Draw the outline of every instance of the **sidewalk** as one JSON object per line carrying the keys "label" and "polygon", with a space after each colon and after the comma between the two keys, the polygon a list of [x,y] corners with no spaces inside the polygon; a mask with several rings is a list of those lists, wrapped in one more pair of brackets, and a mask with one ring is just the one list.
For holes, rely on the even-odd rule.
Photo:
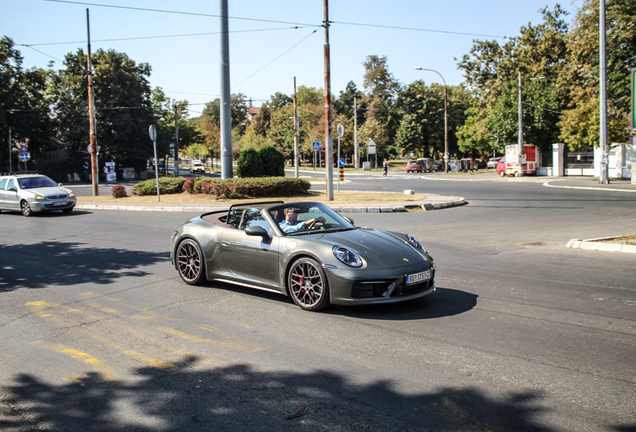
{"label": "sidewalk", "polygon": [[[418,201],[385,203],[380,204],[376,203],[355,203],[343,205],[329,205],[334,211],[346,213],[374,213],[405,212],[407,207],[420,207],[425,211],[435,210],[465,205],[466,201],[463,197],[455,196],[447,196],[431,194],[427,194],[427,199]],[[176,212],[188,212],[201,213],[222,210],[228,210],[229,205],[225,204],[213,205],[194,205],[172,204],[127,204],[123,205],[94,202],[85,202],[76,204],[75,209],[92,210],[137,211]],[[398,194],[396,194],[396,201],[398,198]]]}

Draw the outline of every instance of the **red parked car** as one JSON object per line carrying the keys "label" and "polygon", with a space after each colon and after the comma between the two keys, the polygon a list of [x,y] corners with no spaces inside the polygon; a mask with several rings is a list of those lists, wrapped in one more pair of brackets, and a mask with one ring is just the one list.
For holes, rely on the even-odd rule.
{"label": "red parked car", "polygon": [[410,160],[407,164],[407,173],[413,172],[417,172],[421,173],[425,170],[425,166],[423,161],[421,160]]}
{"label": "red parked car", "polygon": [[497,174],[498,174],[503,177],[503,176],[507,175],[506,168],[506,160],[505,156],[498,161],[497,166]]}

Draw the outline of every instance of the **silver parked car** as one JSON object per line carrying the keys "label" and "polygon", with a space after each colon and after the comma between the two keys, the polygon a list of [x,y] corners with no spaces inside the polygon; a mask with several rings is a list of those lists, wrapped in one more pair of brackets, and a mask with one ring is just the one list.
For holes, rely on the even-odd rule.
{"label": "silver parked car", "polygon": [[171,261],[185,283],[194,285],[212,281],[225,282],[288,295],[302,309],[313,311],[324,309],[331,304],[348,305],[390,303],[416,299],[435,291],[435,264],[433,259],[413,236],[393,231],[355,227],[351,219],[340,215],[320,202],[301,202],[285,203],[279,202],[232,205],[229,210],[207,213],[191,219],[176,229],[172,237]]}
{"label": "silver parked car", "polygon": [[48,177],[40,174],[17,174],[0,175],[0,210],[20,211],[25,216],[29,216],[34,212],[40,212],[61,210],[65,213],[71,213],[76,204],[76,197],[72,190],[65,188],[58,184]]}

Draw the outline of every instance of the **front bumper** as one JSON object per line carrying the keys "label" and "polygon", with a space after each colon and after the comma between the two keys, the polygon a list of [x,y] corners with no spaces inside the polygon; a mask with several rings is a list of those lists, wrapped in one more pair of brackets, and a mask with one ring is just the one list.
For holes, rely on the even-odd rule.
{"label": "front bumper", "polygon": [[[427,295],[435,291],[435,268],[424,265],[419,265],[379,271],[366,271],[362,273],[354,269],[325,269],[330,289],[330,303],[341,305],[356,305],[369,304],[392,303],[411,300]],[[421,272],[422,271],[431,270],[431,279],[412,285],[406,285],[406,275]]]}
{"label": "front bumper", "polygon": [[47,201],[42,201],[32,200],[28,201],[32,211],[37,212],[41,212],[63,210],[75,207],[76,203],[76,199],[69,199],[65,200]]}

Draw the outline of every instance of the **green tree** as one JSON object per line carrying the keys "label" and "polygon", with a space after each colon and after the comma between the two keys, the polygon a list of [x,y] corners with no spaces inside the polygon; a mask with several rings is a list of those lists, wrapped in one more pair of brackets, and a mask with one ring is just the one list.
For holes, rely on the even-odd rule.
{"label": "green tree", "polygon": [[[569,91],[569,102],[559,124],[561,128],[561,138],[572,150],[599,145],[599,8],[599,0],[587,0],[578,12],[572,30],[568,36],[568,67],[564,74],[562,85]],[[626,142],[629,138],[630,70],[636,66],[636,3],[630,0],[607,0],[606,5],[606,36],[608,111],[608,133],[610,142]]]}
{"label": "green tree", "polygon": [[284,177],[285,175],[284,169],[285,161],[285,155],[280,151],[271,145],[266,145],[259,150],[258,153],[261,160],[261,164],[263,172],[263,176],[268,177]]}
{"label": "green tree", "polygon": [[390,140],[395,134],[399,118],[394,114],[393,109],[395,105],[397,95],[401,89],[401,85],[389,71],[386,56],[369,55],[363,64],[365,68],[364,81],[364,86],[366,93],[365,104],[367,104],[366,111],[366,122],[373,119],[373,123],[364,128],[365,134],[377,144],[377,150],[380,154],[384,152],[384,147],[388,145]]}
{"label": "green tree", "polygon": [[247,148],[242,150],[238,159],[236,173],[238,178],[255,177],[263,177],[263,169],[261,159],[257,151],[252,148]]}
{"label": "green tree", "polygon": [[[125,54],[110,50],[98,50],[93,56],[97,143],[101,148],[100,152],[102,160],[113,160],[120,166],[134,167],[139,170],[146,168],[146,160],[153,152],[148,136],[148,127],[155,122],[152,109],[150,88],[148,80],[152,68],[146,63],[137,64]],[[78,155],[85,151],[89,138],[89,125],[87,101],[86,56],[81,49],[75,54],[70,53],[66,55],[64,64],[66,68],[60,72],[56,88],[57,101],[54,108],[59,123],[58,136],[64,148]]]}
{"label": "green tree", "polygon": [[[568,102],[568,94],[560,83],[563,75],[568,69],[566,58],[568,50],[567,44],[568,26],[564,18],[568,14],[558,4],[551,10],[546,8],[541,10],[543,17],[542,22],[536,26],[529,24],[520,28],[520,35],[501,45],[495,41],[475,41],[469,55],[464,55],[458,67],[464,71],[467,86],[472,90],[472,106],[465,124],[458,129],[459,147],[464,152],[490,153],[493,149],[502,152],[505,144],[517,140],[518,127],[514,128],[518,109],[515,93],[518,101],[518,74],[522,72],[524,108],[524,129],[525,141],[540,145],[545,152],[558,137],[558,115]],[[540,84],[532,83],[535,77],[544,81]]]}
{"label": "green tree", "polygon": [[395,143],[401,150],[401,154],[416,153],[421,153],[423,140],[422,133],[422,129],[420,125],[416,120],[414,114],[405,114],[402,118],[396,134]]}
{"label": "green tree", "polygon": [[[13,149],[11,156],[13,168],[18,166],[16,147],[20,145],[27,145],[33,159],[37,160],[42,153],[55,148],[54,139],[54,124],[49,115],[49,106],[51,102],[51,97],[48,91],[48,84],[56,79],[53,71],[36,68],[26,70],[22,68],[23,59],[19,51],[15,49],[13,40],[5,36],[0,39],[0,136],[8,138],[8,130],[11,126]],[[0,147],[0,159],[2,164],[6,163],[6,172],[9,168],[9,147],[5,145]]]}

